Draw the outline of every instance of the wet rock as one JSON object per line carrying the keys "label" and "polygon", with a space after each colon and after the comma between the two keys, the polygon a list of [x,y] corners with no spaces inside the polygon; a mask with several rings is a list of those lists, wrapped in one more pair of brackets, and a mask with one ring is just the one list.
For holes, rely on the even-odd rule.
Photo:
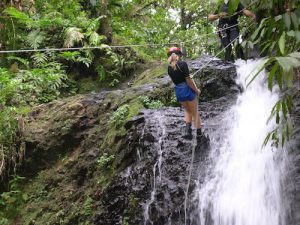
{"label": "wet rock", "polygon": [[[159,99],[163,102],[169,102],[173,93],[172,86],[169,77],[157,78],[153,83],[122,90],[110,91],[79,96],[39,106],[32,112],[26,124],[24,137],[27,147],[26,156],[29,160],[25,165],[26,171],[35,172],[53,166],[45,176],[45,185],[47,189],[47,194],[42,196],[43,202],[40,202],[39,193],[43,193],[44,189],[31,189],[33,197],[30,203],[31,207],[36,206],[38,210],[42,209],[52,215],[57,215],[61,210],[65,210],[64,218],[65,224],[82,224],[86,222],[99,225],[138,224],[164,224],[180,225],[184,224],[184,211],[185,193],[188,188],[190,194],[196,185],[195,180],[205,172],[205,168],[209,163],[207,157],[209,150],[209,139],[205,137],[197,142],[195,137],[191,140],[182,139],[184,124],[184,111],[179,108],[165,107],[158,110],[145,110],[126,122],[124,126],[112,130],[108,123],[110,117],[118,107],[124,104],[135,105],[139,96],[146,95],[154,99]],[[226,65],[216,59],[195,78],[202,80],[203,100],[199,107],[203,121],[204,135],[219,130],[218,122],[222,117],[222,113],[228,109],[235,101],[236,87],[233,83],[236,73],[233,65]],[[51,221],[47,221],[47,214],[43,213],[39,216],[24,209],[25,216],[42,224],[46,221],[52,224],[60,223],[60,217],[52,216]],[[195,69],[207,62],[208,57],[190,62],[191,68]],[[100,158],[107,152],[106,158],[112,164],[101,165]],[[193,164],[191,179],[189,181],[189,171]],[[188,195],[188,207],[192,197]],[[191,158],[194,151],[194,160],[191,164]],[[63,209],[58,209],[59,205],[64,205]],[[109,156],[114,156],[111,162]],[[111,132],[117,133],[110,136]],[[118,133],[119,129],[124,132]]]}
{"label": "wet rock", "polygon": [[196,84],[200,87],[202,91],[201,98],[202,101],[208,101],[225,96],[234,95],[240,91],[240,87],[236,85],[235,81],[236,75],[236,69],[234,64],[230,63],[224,63],[218,58],[213,57],[211,56],[205,55],[193,61],[189,62],[189,66],[192,70],[191,73],[197,72],[194,77]]}

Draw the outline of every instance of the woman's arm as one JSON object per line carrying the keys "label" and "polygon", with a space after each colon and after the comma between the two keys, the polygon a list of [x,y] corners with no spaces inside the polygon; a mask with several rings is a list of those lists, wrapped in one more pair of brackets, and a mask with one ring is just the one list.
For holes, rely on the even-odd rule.
{"label": "woman's arm", "polygon": [[197,87],[194,81],[189,77],[187,77],[185,78],[188,85],[188,86],[192,88],[198,96],[199,96],[201,92]]}

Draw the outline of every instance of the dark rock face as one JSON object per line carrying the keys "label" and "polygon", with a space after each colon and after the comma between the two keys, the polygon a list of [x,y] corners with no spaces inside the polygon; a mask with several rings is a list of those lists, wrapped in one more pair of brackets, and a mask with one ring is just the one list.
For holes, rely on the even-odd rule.
{"label": "dark rock face", "polygon": [[[163,108],[159,110],[143,111],[142,115],[125,125],[129,128],[127,138],[119,150],[119,154],[124,155],[124,168],[115,178],[113,182],[104,193],[102,201],[98,206],[100,213],[96,216],[95,224],[104,225],[132,224],[175,225],[181,225],[185,223],[185,214],[193,213],[190,202],[191,193],[200,174],[205,174],[205,167],[208,163],[209,139],[204,138],[200,141],[194,140],[189,141],[182,138],[184,123],[183,119],[184,111],[177,108]],[[223,114],[235,101],[235,97],[239,90],[235,83],[236,72],[233,65],[224,65],[217,59],[212,66],[195,78],[203,81],[202,86],[204,100],[211,100],[200,104],[201,116],[204,122],[204,128],[206,133],[218,130],[218,124],[214,121],[219,121]],[[206,58],[189,63],[193,70],[212,58]],[[189,180],[193,150],[195,155],[192,166],[191,180]],[[185,209],[186,192],[189,181],[188,196]]]}
{"label": "dark rock face", "polygon": [[[105,210],[97,216],[95,224],[109,224],[113,225],[121,224],[127,219],[130,223],[141,224],[151,224],[150,221],[154,224],[182,224],[184,221],[184,202],[188,179],[188,173],[191,160],[192,151],[195,151],[194,167],[199,167],[200,158],[208,151],[208,139],[205,137],[197,142],[196,139],[189,141],[182,138],[182,131],[184,127],[183,115],[183,111],[177,108],[164,108],[160,110],[144,111],[141,117],[146,121],[128,131],[129,138],[120,150],[127,153],[124,158],[127,162],[126,168],[120,174],[116,176],[115,180],[105,192],[102,202]],[[192,181],[190,189],[194,185]],[[195,173],[193,177],[198,177]]]}
{"label": "dark rock face", "polygon": [[[204,90],[201,96],[201,101],[209,101],[218,98],[222,97],[227,96],[227,97],[236,95],[241,89],[236,85],[235,80],[236,74],[236,70],[235,66],[231,63],[223,63],[220,59],[216,58],[206,55],[205,55],[194,61],[189,62],[189,65],[193,73],[197,72],[194,78],[199,87],[201,87],[201,90]],[[199,71],[197,70],[202,69]]]}
{"label": "dark rock face", "polygon": [[[36,224],[43,224],[44,220],[52,224],[82,224],[113,225],[124,224],[183,225],[185,218],[185,203],[187,186],[193,150],[194,157],[188,195],[186,212],[190,214],[190,195],[199,176],[205,169],[209,147],[208,138],[188,140],[182,138],[182,130],[184,126],[184,111],[179,108],[164,107],[158,110],[145,110],[124,125],[125,133],[113,137],[111,146],[102,146],[106,139],[110,138],[108,124],[111,115],[120,105],[135,103],[139,96],[146,95],[156,99],[169,99],[172,93],[172,85],[167,77],[156,79],[154,83],[123,90],[111,91],[79,96],[41,106],[34,111],[26,123],[24,138],[27,146],[27,158],[32,159],[24,164],[27,170],[50,168],[48,164],[60,161],[54,168],[50,169],[48,173],[36,187],[31,188],[32,201],[29,208],[24,211],[24,215]],[[203,122],[204,132],[209,133],[218,129],[218,122],[222,115],[235,101],[239,89],[235,83],[236,72],[234,66],[230,64],[224,64],[216,58],[195,77],[196,82],[200,82],[202,92],[201,101],[199,108]],[[99,166],[99,158],[105,153],[114,154],[113,168]],[[212,58],[206,57],[189,62],[192,71],[200,67]],[[60,154],[67,154],[67,159],[59,161]],[[63,220],[55,215],[59,213],[65,215]],[[34,207],[42,213],[32,213]],[[27,220],[20,224],[29,224]],[[47,195],[40,195],[46,191]],[[39,203],[42,198],[43,204]]]}

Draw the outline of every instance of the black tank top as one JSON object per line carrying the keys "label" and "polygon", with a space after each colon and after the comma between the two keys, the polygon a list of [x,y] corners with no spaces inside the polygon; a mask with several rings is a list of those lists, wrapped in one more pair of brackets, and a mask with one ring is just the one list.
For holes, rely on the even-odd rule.
{"label": "black tank top", "polygon": [[184,78],[189,77],[189,69],[187,63],[183,61],[178,61],[177,63],[176,70],[174,70],[170,65],[168,68],[168,73],[174,84],[177,85],[177,84],[185,82],[187,80]]}

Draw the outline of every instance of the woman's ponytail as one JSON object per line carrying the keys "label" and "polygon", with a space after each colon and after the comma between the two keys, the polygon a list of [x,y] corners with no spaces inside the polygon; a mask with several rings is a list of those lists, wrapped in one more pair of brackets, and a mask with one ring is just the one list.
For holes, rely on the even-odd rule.
{"label": "woman's ponytail", "polygon": [[170,57],[168,58],[168,62],[171,67],[175,70],[177,69],[176,65],[178,60],[179,60],[179,56],[177,54],[173,53],[172,53]]}

